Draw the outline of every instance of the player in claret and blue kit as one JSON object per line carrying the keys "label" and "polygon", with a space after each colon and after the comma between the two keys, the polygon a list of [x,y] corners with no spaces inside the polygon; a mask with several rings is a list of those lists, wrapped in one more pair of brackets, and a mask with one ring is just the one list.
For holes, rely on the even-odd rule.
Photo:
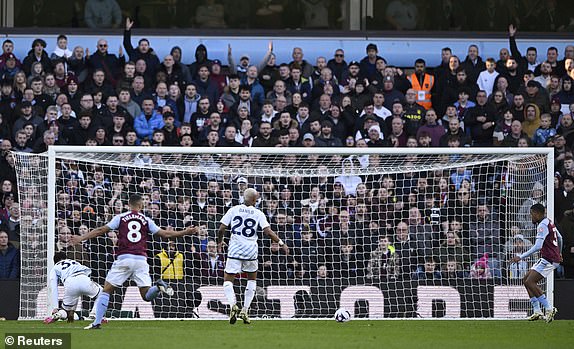
{"label": "player in claret and blue kit", "polygon": [[[562,237],[555,225],[545,216],[545,207],[541,204],[536,204],[531,207],[530,212],[533,224],[537,224],[537,232],[535,244],[527,251],[520,255],[515,256],[512,260],[514,263],[526,258],[540,250],[541,257],[532,267],[523,278],[523,283],[527,289],[534,312],[527,320],[533,321],[541,319],[545,319],[548,323],[552,321],[557,311],[556,307],[551,307],[543,291],[537,284],[542,278],[548,277],[561,262]],[[541,305],[544,309],[544,314],[541,309]]]}
{"label": "player in claret and blue kit", "polygon": [[110,296],[116,287],[121,287],[126,280],[132,279],[139,288],[143,300],[149,302],[156,298],[160,292],[170,296],[174,294],[173,289],[162,280],[158,280],[153,287],[152,284],[147,261],[147,247],[148,235],[155,234],[166,239],[178,237],[185,235],[196,234],[198,231],[197,227],[190,227],[180,231],[170,231],[159,228],[153,220],[141,213],[143,206],[142,196],[132,195],[129,200],[130,211],[115,216],[109,223],[82,236],[72,236],[72,242],[77,245],[82,241],[102,235],[112,230],[118,231],[118,245],[116,251],[116,259],[107,275],[103,289],[96,301],[96,312],[95,321],[84,329],[99,329],[103,318],[108,306]]}

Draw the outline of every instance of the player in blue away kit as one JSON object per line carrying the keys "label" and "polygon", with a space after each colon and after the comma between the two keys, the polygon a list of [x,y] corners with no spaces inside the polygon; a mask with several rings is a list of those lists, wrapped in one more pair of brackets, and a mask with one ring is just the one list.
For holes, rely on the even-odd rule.
{"label": "player in blue away kit", "polygon": [[[528,292],[534,312],[528,319],[530,321],[545,319],[548,323],[552,321],[557,311],[556,307],[551,307],[543,291],[537,284],[543,278],[549,276],[561,261],[562,237],[555,225],[545,216],[545,207],[541,204],[536,204],[531,207],[530,212],[533,224],[537,224],[537,232],[535,244],[527,251],[520,255],[515,256],[511,261],[514,263],[526,258],[539,251],[541,252],[540,258],[525,275],[522,281]],[[541,304],[544,309],[544,314],[541,309]]]}

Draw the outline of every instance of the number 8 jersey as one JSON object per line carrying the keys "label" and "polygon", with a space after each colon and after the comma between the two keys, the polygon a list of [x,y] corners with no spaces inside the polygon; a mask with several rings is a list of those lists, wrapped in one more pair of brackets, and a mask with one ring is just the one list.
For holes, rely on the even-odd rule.
{"label": "number 8 jersey", "polygon": [[220,222],[230,228],[231,234],[228,251],[228,258],[243,260],[256,260],[258,254],[257,233],[258,229],[264,229],[270,226],[263,212],[252,206],[247,206],[242,204],[230,208],[223,217]]}
{"label": "number 8 jersey", "polygon": [[116,230],[118,233],[118,246],[116,252],[117,256],[124,254],[141,255],[147,257],[147,243],[148,235],[157,233],[160,229],[155,223],[155,222],[141,213],[136,211],[130,211],[115,216],[107,225],[112,230]]}

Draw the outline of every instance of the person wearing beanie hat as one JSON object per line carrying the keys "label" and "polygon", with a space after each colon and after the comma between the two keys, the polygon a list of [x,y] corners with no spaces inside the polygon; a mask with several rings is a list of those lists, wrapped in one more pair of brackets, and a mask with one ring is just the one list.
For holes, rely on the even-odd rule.
{"label": "person wearing beanie hat", "polygon": [[362,75],[371,81],[377,76],[376,61],[379,59],[384,59],[378,55],[378,49],[377,45],[373,43],[369,43],[366,48],[366,55],[360,62],[360,70]]}
{"label": "person wearing beanie hat", "polygon": [[367,142],[368,147],[385,147],[387,143],[383,140],[384,136],[381,131],[380,125],[377,123],[368,128],[368,144]]}

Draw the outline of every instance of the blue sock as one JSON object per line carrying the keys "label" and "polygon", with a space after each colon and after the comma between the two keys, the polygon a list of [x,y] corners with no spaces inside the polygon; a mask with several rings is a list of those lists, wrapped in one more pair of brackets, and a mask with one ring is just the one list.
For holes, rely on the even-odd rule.
{"label": "blue sock", "polygon": [[96,316],[93,325],[97,325],[101,324],[103,318],[106,312],[108,305],[110,296],[111,295],[105,292],[102,292],[96,301]]}
{"label": "blue sock", "polygon": [[539,304],[538,298],[535,297],[529,298],[532,305],[534,313],[541,313],[540,302]]}
{"label": "blue sock", "polygon": [[151,286],[146,293],[145,298],[146,301],[150,302],[158,296],[160,291],[158,287],[156,286]]}
{"label": "blue sock", "polygon": [[540,303],[546,310],[550,309],[550,306],[548,301],[545,295],[543,294],[537,298]]}

